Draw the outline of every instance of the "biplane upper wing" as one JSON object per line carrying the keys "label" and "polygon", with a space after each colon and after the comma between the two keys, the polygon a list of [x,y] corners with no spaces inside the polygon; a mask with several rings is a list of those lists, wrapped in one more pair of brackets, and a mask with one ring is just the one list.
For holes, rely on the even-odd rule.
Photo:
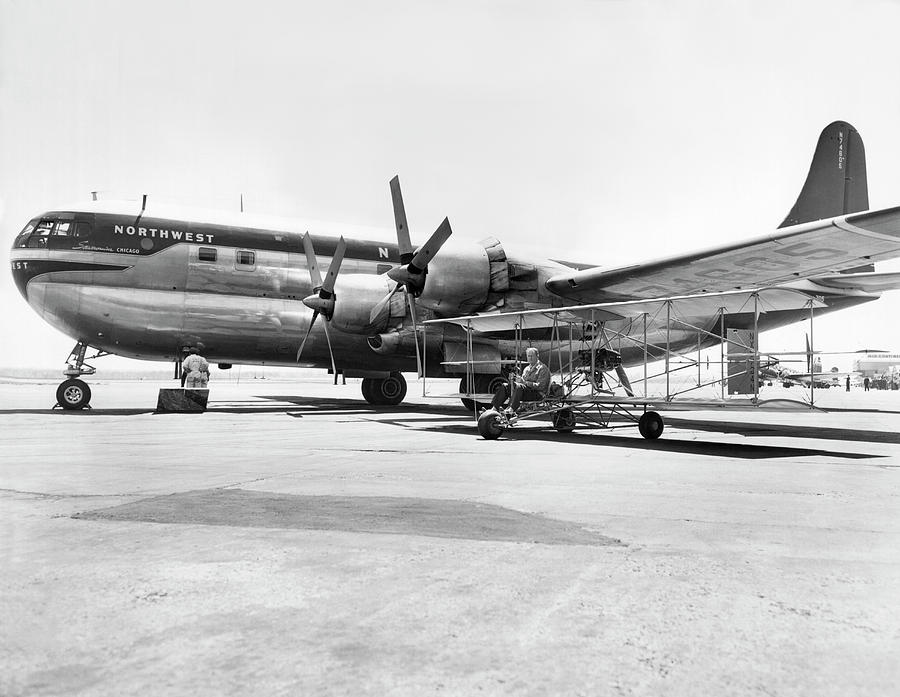
{"label": "biplane upper wing", "polygon": [[[900,207],[842,216],[786,227],[764,237],[636,265],[606,269],[594,268],[568,272],[551,277],[545,285],[556,295],[579,302],[599,302],[624,298],[651,298],[771,286],[798,280],[824,276],[827,284],[843,288],[848,287],[849,278],[843,281],[834,277],[840,272],[869,265],[878,260],[900,257]],[[896,287],[896,275],[852,273],[854,287],[875,290]]]}
{"label": "biplane upper wing", "polygon": [[727,315],[745,313],[792,310],[826,307],[825,303],[810,293],[790,288],[766,288],[755,290],[721,292],[633,301],[602,303],[516,312],[494,313],[430,320],[424,324],[450,323],[484,334],[552,328],[561,324],[604,323],[608,328],[620,330],[646,318],[649,331],[659,331],[661,327],[671,324],[671,317],[677,316],[681,322],[694,322],[697,326],[707,324],[723,313]]}

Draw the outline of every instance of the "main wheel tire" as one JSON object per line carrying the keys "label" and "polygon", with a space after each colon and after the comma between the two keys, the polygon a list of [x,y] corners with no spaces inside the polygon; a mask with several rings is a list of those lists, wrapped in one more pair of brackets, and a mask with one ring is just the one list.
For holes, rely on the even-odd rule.
{"label": "main wheel tire", "polygon": [[407,384],[405,379],[401,373],[397,372],[392,372],[388,378],[380,379],[372,379],[368,389],[371,399],[368,398],[364,387],[363,394],[370,403],[377,405],[387,405],[391,406],[396,405],[402,402],[407,392]]}
{"label": "main wheel tire", "polygon": [[91,390],[87,383],[78,379],[68,379],[60,384],[56,392],[57,403],[64,409],[69,410],[79,410],[84,408],[89,404],[91,397]]}
{"label": "main wheel tire", "polygon": [[372,386],[373,378],[362,378],[361,388],[362,396],[369,404],[376,405],[375,397],[372,390]]}
{"label": "main wheel tire", "polygon": [[[465,409],[470,412],[476,411],[476,405],[475,400],[461,396],[460,400]],[[463,394],[468,392],[468,382],[466,377],[461,377],[459,385],[459,392]]]}
{"label": "main wheel tire", "polygon": [[503,427],[501,423],[499,413],[493,409],[488,409],[481,414],[478,419],[478,429],[483,438],[487,440],[493,440],[498,438],[503,432]]}
{"label": "main wheel tire", "polygon": [[557,431],[565,433],[572,432],[576,425],[576,420],[574,412],[570,409],[564,409],[553,413],[552,418],[553,426]]}
{"label": "main wheel tire", "polygon": [[652,411],[648,411],[643,414],[639,420],[638,424],[640,433],[645,439],[654,440],[660,437],[664,429],[662,417],[656,412]]}

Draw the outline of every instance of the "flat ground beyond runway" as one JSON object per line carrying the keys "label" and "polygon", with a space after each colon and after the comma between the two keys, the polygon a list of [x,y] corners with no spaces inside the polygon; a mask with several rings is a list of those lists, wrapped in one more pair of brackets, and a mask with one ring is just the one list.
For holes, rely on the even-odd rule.
{"label": "flat ground beyond runway", "polygon": [[483,441],[459,403],[412,397],[403,407],[374,410],[359,399],[359,386],[261,381],[212,385],[211,410],[203,415],[153,415],[158,384],[93,381],[93,412],[50,412],[56,382],[0,384],[0,618],[0,695],[18,695],[841,695],[900,695],[900,393],[837,392],[827,396],[833,406],[878,410],[813,413],[710,412],[666,414],[667,430],[658,442],[643,441],[635,431],[558,433],[533,427],[517,429],[500,441]]}

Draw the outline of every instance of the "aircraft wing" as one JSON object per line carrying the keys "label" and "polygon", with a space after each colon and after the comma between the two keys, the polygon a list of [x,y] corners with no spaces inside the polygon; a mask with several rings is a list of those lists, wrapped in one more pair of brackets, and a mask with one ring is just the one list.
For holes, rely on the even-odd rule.
{"label": "aircraft wing", "polygon": [[[591,268],[558,274],[547,281],[547,288],[559,296],[579,302],[600,302],[626,298],[653,298],[770,286],[808,278],[819,282],[818,277],[835,287],[847,288],[837,276],[838,272],[869,265],[876,261],[900,257],[900,207],[840,216],[783,228],[763,237],[641,264],[607,269]],[[900,278],[888,279],[885,274],[847,274],[864,289],[872,291],[900,286]]]}

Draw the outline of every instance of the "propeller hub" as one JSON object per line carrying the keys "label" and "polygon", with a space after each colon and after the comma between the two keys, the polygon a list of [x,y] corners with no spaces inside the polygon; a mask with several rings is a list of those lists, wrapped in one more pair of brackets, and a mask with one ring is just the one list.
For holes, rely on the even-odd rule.
{"label": "propeller hub", "polygon": [[302,302],[309,308],[322,314],[326,319],[330,319],[333,315],[335,304],[335,297],[324,298],[319,294],[313,294],[304,298]]}
{"label": "propeller hub", "polygon": [[409,287],[420,289],[424,286],[425,276],[425,270],[409,265],[397,267],[391,269],[387,272],[387,276],[398,283],[403,284]]}

